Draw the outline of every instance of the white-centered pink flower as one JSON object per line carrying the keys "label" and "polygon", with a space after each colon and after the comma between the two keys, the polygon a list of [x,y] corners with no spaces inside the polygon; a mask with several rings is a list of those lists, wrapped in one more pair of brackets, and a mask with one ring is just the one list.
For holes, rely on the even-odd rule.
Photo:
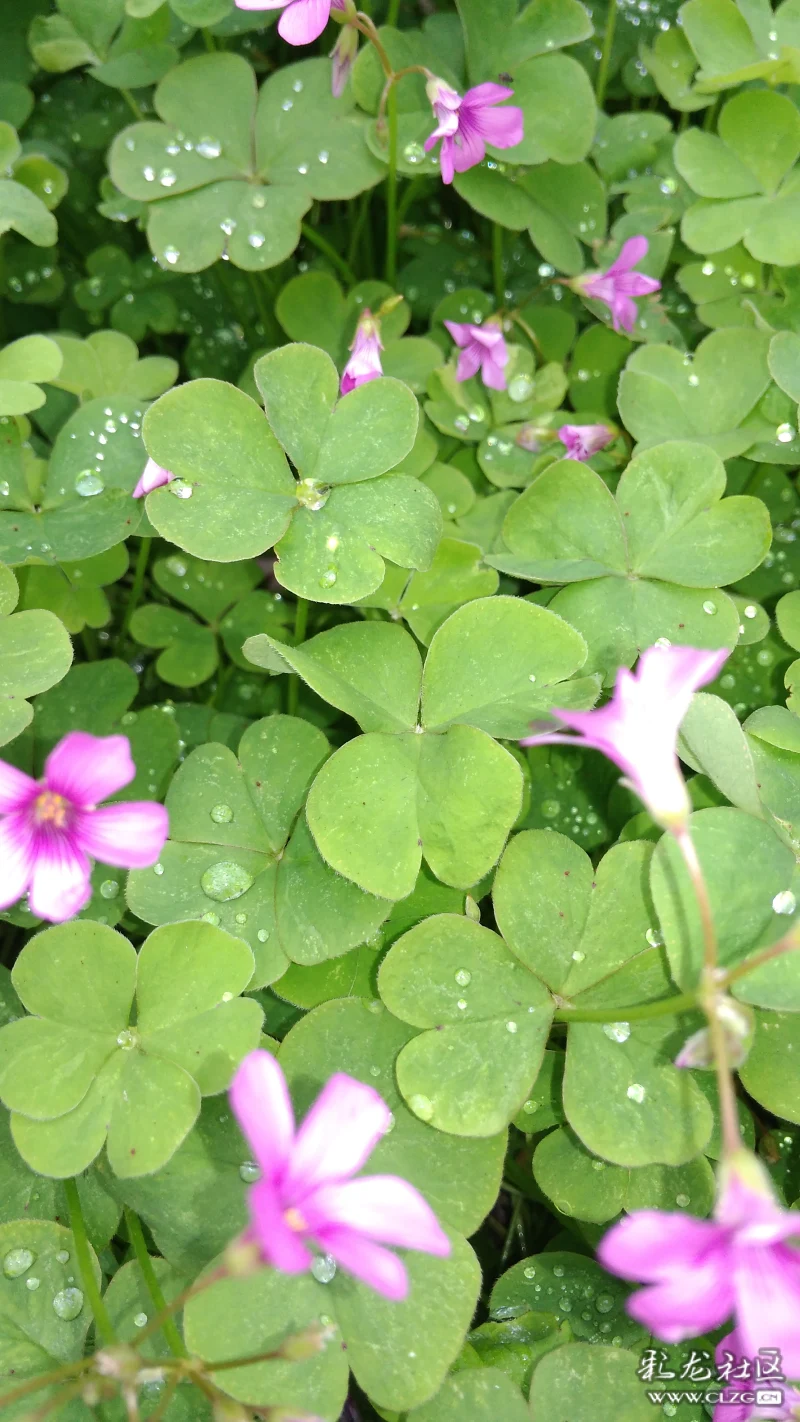
{"label": "white-centered pink flower", "polygon": [[545,731],[522,740],[523,746],[559,743],[585,745],[600,750],[624,771],[627,784],[638,794],[655,820],[664,827],[674,831],[684,828],[690,811],[690,802],[676,752],[678,732],[695,691],[714,679],[730,652],[726,649],[703,650],[690,647],[654,645],[642,653],[635,674],[623,667],[618,671],[613,699],[601,708],[583,713],[554,708],[553,715],[576,735]]}
{"label": "white-centered pink flower", "polygon": [[596,1252],[603,1267],[625,1279],[649,1285],[632,1295],[627,1302],[628,1312],[663,1342],[674,1344],[719,1327],[734,1316],[740,1353],[754,1360],[761,1350],[779,1350],[786,1377],[800,1378],[800,1212],[782,1210],[774,1196],[767,1176],[757,1159],[743,1150],[721,1167],[721,1187],[712,1221],[683,1214],[644,1210],[632,1214],[608,1231]]}
{"label": "white-centered pink flower", "polygon": [[313,1265],[309,1243],[381,1294],[395,1300],[407,1297],[408,1279],[403,1261],[383,1245],[387,1244],[447,1257],[451,1244],[422,1195],[405,1180],[391,1175],[355,1177],[392,1123],[391,1112],[375,1089],[339,1072],[328,1081],[297,1131],[284,1074],[272,1054],[258,1049],[247,1056],[238,1069],[230,1088],[231,1106],[262,1173],[249,1192],[250,1233],[270,1266],[287,1273],[302,1273]]}
{"label": "white-centered pink flower", "polygon": [[129,784],[136,772],[127,736],[99,737],[75,730],[63,738],[48,756],[41,782],[0,760],[0,909],[8,908],[28,890],[31,913],[57,923],[74,916],[91,898],[91,859],[126,869],[149,867],[157,861],[168,832],[168,815],[163,805],[149,801],[119,803],[102,807],[98,803]]}
{"label": "white-centered pink flower", "polygon": [[293,45],[303,45],[311,43],[319,37],[329,20],[331,9],[344,9],[344,0],[235,0],[236,7],[248,11],[283,10],[278,26],[278,32],[285,41]]}
{"label": "white-centered pink flower", "polygon": [[567,457],[580,462],[585,462],[608,445],[614,438],[614,432],[606,424],[595,424],[579,425],[565,424],[558,429],[557,434],[559,439],[565,447]]}
{"label": "white-centered pink flower", "polygon": [[602,302],[609,308],[614,329],[629,332],[633,330],[638,314],[635,298],[660,290],[661,282],[633,269],[646,255],[649,248],[648,240],[640,234],[625,241],[617,258],[606,271],[591,272],[572,278],[567,284],[584,296]]}
{"label": "white-centered pink flower", "polygon": [[170,483],[175,477],[172,472],[157,464],[152,458],[148,458],[145,468],[133,492],[133,497],[137,498],[145,496],[155,489]]}
{"label": "white-centered pink flower", "polygon": [[444,324],[460,350],[456,374],[458,381],[463,382],[481,372],[484,385],[495,390],[505,390],[507,384],[505,372],[509,357],[501,322],[497,316],[480,325],[445,320]]}
{"label": "white-centered pink flower", "polygon": [[369,309],[365,307],[359,318],[353,342],[350,347],[351,355],[344,369],[341,380],[341,394],[345,395],[362,385],[380,377],[383,373],[381,359],[382,343],[380,333],[380,320],[374,317]]}
{"label": "white-centered pink flower", "polygon": [[441,139],[440,168],[443,181],[447,184],[452,183],[455,172],[464,172],[482,162],[486,155],[486,144],[499,149],[513,148],[523,141],[524,133],[524,117],[522,109],[516,106],[496,107],[513,96],[513,89],[489,82],[471,88],[462,96],[450,85],[436,76],[427,82],[426,89],[438,126],[426,141],[425,150],[430,152]]}

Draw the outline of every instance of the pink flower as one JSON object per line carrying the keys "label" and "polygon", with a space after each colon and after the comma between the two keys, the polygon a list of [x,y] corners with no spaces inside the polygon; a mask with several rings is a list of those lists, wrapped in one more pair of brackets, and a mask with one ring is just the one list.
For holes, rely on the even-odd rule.
{"label": "pink flower", "polygon": [[584,463],[594,454],[606,447],[614,438],[614,432],[604,424],[576,425],[565,424],[557,430],[558,437],[565,447],[567,457]]}
{"label": "pink flower", "polygon": [[41,918],[60,923],[76,914],[91,897],[89,855],[109,865],[126,868],[143,868],[155,864],[168,834],[168,815],[163,806],[154,802],[128,802],[98,808],[98,803],[132,781],[136,773],[127,736],[117,735],[101,738],[77,730],[66,735],[48,756],[43,779],[39,782],[0,760],[0,908],[6,909],[29,890],[30,912]]}
{"label": "pink flower", "polygon": [[376,1241],[446,1257],[451,1246],[425,1199],[407,1182],[395,1176],[354,1177],[393,1122],[390,1111],[375,1090],[339,1072],[328,1081],[297,1131],[284,1075],[277,1061],[263,1049],[249,1053],[238,1069],[229,1091],[232,1108],[263,1175],[249,1192],[251,1232],[269,1265],[285,1273],[303,1273],[314,1263],[307,1240],[384,1296],[399,1301],[409,1292],[405,1266],[399,1258]]}
{"label": "pink flower", "polygon": [[136,485],[132,497],[137,498],[142,497],[155,489],[171,482],[175,478],[174,474],[156,463],[153,459],[149,458],[141,477]]}
{"label": "pink flower", "polygon": [[582,295],[603,302],[610,309],[614,330],[632,331],[638,314],[633,298],[659,291],[660,281],[633,270],[636,264],[646,256],[649,244],[645,236],[635,236],[624,243],[617,259],[605,272],[595,272],[573,278],[568,284]]}
{"label": "pink flower", "polygon": [[[775,1391],[781,1394],[782,1401],[774,1405],[723,1401],[715,1405],[714,1422],[748,1422],[754,1418],[771,1418],[781,1422],[791,1422],[800,1417],[800,1392],[782,1383],[782,1379],[765,1376],[756,1385],[755,1392]],[[716,1366],[725,1385],[725,1391],[730,1397],[735,1392],[746,1391],[753,1392],[753,1359],[746,1357],[739,1334],[735,1330],[721,1340],[715,1351]],[[743,1365],[745,1370],[736,1377],[736,1370]],[[781,1374],[784,1370],[782,1365],[777,1369]]]}
{"label": "pink flower", "polygon": [[312,42],[319,37],[328,22],[332,8],[344,9],[344,0],[235,0],[235,5],[242,10],[253,10],[284,9],[278,25],[278,31],[285,41],[293,45],[304,45]]}
{"label": "pink flower", "polygon": [[613,700],[599,709],[582,713],[555,709],[553,714],[578,735],[570,736],[557,732],[540,732],[520,742],[524,745],[580,743],[602,751],[624,771],[628,785],[638,794],[655,820],[665,828],[673,830],[684,828],[691,807],[676,753],[677,734],[695,691],[715,678],[730,652],[726,649],[710,651],[688,647],[656,645],[645,650],[640,657],[636,674],[623,667],[618,672]]}
{"label": "pink flower", "polygon": [[480,369],[484,385],[495,390],[506,390],[505,370],[509,357],[500,319],[493,316],[481,326],[445,320],[444,323],[456,344],[461,350],[456,373],[458,381],[462,382],[474,377]]}
{"label": "pink flower", "polygon": [[605,1268],[627,1279],[650,1285],[631,1296],[626,1305],[630,1314],[665,1343],[676,1343],[720,1326],[735,1314],[737,1339],[743,1355],[754,1359],[761,1350],[779,1350],[786,1376],[800,1377],[800,1248],[792,1239],[800,1239],[800,1212],[782,1210],[773,1196],[767,1176],[757,1159],[743,1150],[722,1166],[721,1188],[712,1221],[701,1220],[682,1214],[646,1210],[635,1212],[610,1230],[599,1245],[598,1258]]}
{"label": "pink flower", "polygon": [[350,347],[352,354],[345,367],[341,380],[341,393],[345,395],[362,385],[379,377],[383,374],[380,354],[383,348],[380,336],[380,321],[374,317],[369,309],[365,308],[359,318],[354,339]]}
{"label": "pink flower", "polygon": [[521,108],[514,106],[498,109],[494,107],[513,96],[513,89],[489,82],[470,89],[463,97],[442,79],[434,77],[428,81],[426,88],[438,125],[424,145],[429,152],[441,138],[440,165],[443,182],[452,183],[455,172],[465,172],[485,159],[487,143],[501,149],[513,148],[523,141],[524,133],[524,116]]}

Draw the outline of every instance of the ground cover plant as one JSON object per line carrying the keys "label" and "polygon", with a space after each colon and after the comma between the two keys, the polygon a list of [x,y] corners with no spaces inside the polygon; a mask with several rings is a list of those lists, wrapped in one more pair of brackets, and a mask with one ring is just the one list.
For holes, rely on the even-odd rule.
{"label": "ground cover plant", "polygon": [[0,8],[0,1296],[0,1414],[11,1422],[645,1422],[800,1418],[800,494],[800,6],[787,0],[340,0],[17,0]]}

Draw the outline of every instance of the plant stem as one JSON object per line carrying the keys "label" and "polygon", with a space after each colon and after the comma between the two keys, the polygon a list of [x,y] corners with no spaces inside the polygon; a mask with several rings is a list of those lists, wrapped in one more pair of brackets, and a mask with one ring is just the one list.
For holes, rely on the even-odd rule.
{"label": "plant stem", "polygon": [[[296,606],[294,630],[294,646],[299,645],[305,640],[309,611],[309,603],[306,599],[298,598]],[[295,673],[291,673],[288,679],[287,690],[287,714],[296,716],[298,711],[299,699],[300,677]]]}
{"label": "plant stem", "polygon": [[389,0],[389,4],[385,24],[388,26],[396,27],[399,15],[401,0]]}
{"label": "plant stem", "polygon": [[119,91],[126,102],[137,120],[141,122],[144,121],[144,115],[132,93],[129,89],[123,88]]}
{"label": "plant stem", "polygon": [[727,1154],[732,1154],[741,1148],[741,1139],[733,1078],[729,1063],[724,1028],[717,1010],[717,1003],[722,989],[718,966],[718,948],[714,920],[705,879],[688,827],[675,833],[675,839],[690,877],[699,909],[704,943],[704,963],[701,989],[698,995],[698,1000],[707,1017],[719,1089],[724,1148]]}
{"label": "plant stem", "polygon": [[388,168],[386,196],[387,216],[386,261],[385,275],[387,283],[394,288],[396,284],[397,270],[397,164],[398,129],[397,95],[395,87],[392,83],[387,100],[389,135]]}
{"label": "plant stem", "polygon": [[217,46],[215,38],[208,28],[204,27],[202,30],[202,35],[206,50],[211,53],[216,52]]}
{"label": "plant stem", "polygon": [[504,230],[498,222],[492,222],[492,260],[494,289],[496,306],[499,311],[502,307],[505,299],[505,283],[503,265]]}
{"label": "plant stem", "polygon": [[674,996],[651,1003],[611,1008],[565,1008],[555,1011],[553,1021],[560,1023],[580,1022],[601,1023],[646,1020],[668,1015],[676,1015],[686,1011],[695,1010],[698,1006],[698,993],[692,992]]}
{"label": "plant stem", "polygon": [[357,280],[356,275],[349,264],[321,234],[304,222],[301,226],[302,233],[305,239],[320,250],[336,268],[349,284],[354,285]]}
{"label": "plant stem", "polygon": [[617,13],[617,0],[609,0],[609,7],[603,41],[602,53],[597,74],[595,91],[598,107],[602,107],[605,93],[614,39]]}
{"label": "plant stem", "polygon": [[88,1300],[95,1322],[96,1330],[105,1345],[114,1345],[117,1341],[116,1334],[93,1272],[90,1249],[76,1182],[74,1178],[64,1179],[64,1186],[67,1202],[79,1273],[84,1293]]}
{"label": "plant stem", "polygon": [[64,1365],[47,1373],[40,1374],[16,1386],[9,1392],[0,1394],[0,1408],[5,1409],[12,1404],[38,1392],[54,1383],[63,1381],[89,1369],[93,1363],[93,1357],[87,1357]]}
{"label": "plant stem", "polygon": [[223,1265],[213,1271],[202,1279],[188,1286],[171,1300],[165,1303],[164,1308],[151,1320],[147,1324],[138,1335],[138,1345],[161,1330],[166,1319],[181,1311],[187,1302],[222,1280],[229,1277],[228,1269]]}
{"label": "plant stem", "polygon": [[88,661],[95,661],[99,659],[99,653],[97,639],[95,631],[87,625],[81,632],[81,639]]}
{"label": "plant stem", "polygon": [[265,303],[263,286],[259,279],[259,273],[251,271],[248,274],[254,294],[256,306],[265,337],[267,337],[270,327],[270,315],[268,306]]}
{"label": "plant stem", "polygon": [[786,953],[800,949],[800,928],[795,928],[776,943],[759,951],[751,957],[726,972],[720,984],[721,988],[728,989],[731,984],[767,963],[776,959]]}
{"label": "plant stem", "polygon": [[120,653],[127,635],[131,619],[137,607],[141,597],[153,540],[149,537],[142,537],[140,541],[132,584],[119,634],[116,640],[115,649]]}
{"label": "plant stem", "polygon": [[[146,1287],[157,1312],[162,1314],[166,1308],[166,1301],[154,1269],[147,1247],[139,1217],[133,1211],[126,1207],[124,1213],[129,1236]],[[166,1316],[162,1328],[163,1334],[172,1352],[175,1357],[187,1357],[188,1353],[172,1316]]]}

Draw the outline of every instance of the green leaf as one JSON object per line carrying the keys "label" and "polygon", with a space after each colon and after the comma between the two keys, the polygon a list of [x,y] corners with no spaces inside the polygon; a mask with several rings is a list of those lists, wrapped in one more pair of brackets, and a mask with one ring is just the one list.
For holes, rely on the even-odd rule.
{"label": "green leaf", "polygon": [[39,197],[25,185],[4,177],[0,181],[0,235],[12,229],[39,247],[52,247],[57,239],[58,229],[56,220]]}
{"label": "green leaf", "polygon": [[[559,1323],[567,1322],[575,1338],[595,1345],[602,1344],[606,1337],[619,1337],[624,1344],[634,1346],[646,1338],[646,1330],[627,1315],[624,1306],[629,1290],[621,1280],[606,1273],[592,1257],[554,1249],[517,1263],[497,1281],[491,1294],[490,1307],[492,1318],[500,1320],[515,1319],[531,1311],[545,1310],[555,1315]],[[567,1411],[565,1417],[580,1416],[580,1412]]]}
{"label": "green leaf", "polygon": [[0,744],[5,744],[19,734],[32,720],[33,710],[27,697],[46,690],[65,676],[72,662],[72,644],[60,619],[51,612],[31,609],[0,618]]}
{"label": "green leaf", "polygon": [[344,745],[322,769],[310,791],[307,809],[309,825],[320,852],[331,866],[369,892],[391,899],[403,898],[412,892],[423,855],[436,876],[452,886],[466,888],[477,882],[495,864],[521,803],[521,774],[514,759],[480,730],[456,725],[444,734],[390,736],[372,732]]}
{"label": "green leaf", "polygon": [[134,640],[147,647],[164,649],[155,664],[157,673],[163,682],[182,687],[193,687],[207,680],[214,672],[219,662],[215,639],[210,629],[202,627],[186,614],[161,604],[151,604],[136,609],[130,623],[130,632]]}
{"label": "green leaf", "polygon": [[[169,1159],[194,1124],[202,1095],[224,1091],[241,1059],[259,1040],[263,1013],[256,1002],[237,998],[252,976],[253,957],[246,944],[204,923],[161,928],[148,939],[137,958],[127,941],[100,924],[72,923],[49,930],[26,945],[14,968],[21,1000],[35,1015],[11,1024],[0,1033],[0,1093],[13,1110],[12,1129],[19,1152],[35,1170],[61,1178],[87,1168],[108,1135],[108,1158],[117,1175],[140,1175],[155,1172]],[[128,1025],[134,982],[138,993],[135,1026]]]}
{"label": "green leaf", "polygon": [[619,1167],[608,1165],[586,1151],[572,1131],[561,1127],[545,1136],[534,1150],[533,1171],[535,1181],[561,1213],[596,1223],[604,1223],[616,1217],[624,1205],[628,1180],[627,1172]]}
{"label": "green leaf", "polygon": [[800,1111],[798,1107],[800,1082],[800,1021],[795,1012],[782,1013],[758,1011],[756,1015],[756,1029],[752,1047],[746,1061],[740,1069],[741,1080],[747,1091],[767,1110],[786,1120],[795,1122],[800,1120]]}
{"label": "green leaf", "polygon": [[412,929],[395,943],[379,972],[379,991],[392,1013],[424,1031],[403,1049],[397,1063],[398,1085],[413,1112],[439,1129],[460,1135],[493,1135],[503,1128],[520,1108],[538,1071],[552,1015],[552,1000],[538,978],[514,970],[519,967],[499,937],[479,925],[457,915],[437,915]]}
{"label": "green leaf", "polygon": [[440,1391],[430,1401],[411,1413],[409,1422],[494,1422],[502,1416],[504,1422],[527,1422],[529,1414],[518,1387],[498,1368],[482,1367],[458,1372],[446,1379]]}
{"label": "green leaf", "polygon": [[738,719],[730,706],[719,698],[706,693],[696,693],[681,727],[679,753],[694,769],[706,774],[730,801],[739,808],[759,818],[763,815],[752,754]]}
{"label": "green leaf", "polygon": [[422,679],[422,662],[414,641],[402,628],[388,624],[344,624],[324,632],[295,648],[277,642],[265,635],[249,639],[245,649],[249,660],[274,672],[293,670],[299,673],[310,687],[327,702],[353,717],[365,731],[401,731],[413,728],[417,720]]}
{"label": "green leaf", "polygon": [[40,407],[45,401],[46,395],[35,382],[48,382],[59,374],[62,362],[61,353],[55,343],[45,336],[31,335],[12,342],[0,352],[0,415],[12,415],[23,414]]}
{"label": "green leaf", "polygon": [[[735,808],[705,809],[692,817],[691,833],[707,884],[719,946],[720,965],[732,968],[759,947],[778,939],[786,930],[785,918],[772,905],[789,889],[794,869],[794,854],[764,822]],[[699,984],[704,956],[702,930],[695,896],[680,855],[674,851],[670,836],[659,842],[653,863],[652,889],[674,977],[685,991]],[[800,975],[790,956],[745,977],[733,990],[744,1000],[768,1007],[800,1006]],[[732,863],[742,867],[732,881],[729,872]]]}
{"label": "green leaf", "polygon": [[294,504],[294,483],[279,446],[257,404],[241,391],[220,381],[202,380],[188,383],[166,394],[148,412],[144,432],[148,452],[159,464],[171,470],[182,483],[178,486],[181,497],[174,497],[175,483],[158,489],[146,497],[148,517],[162,535],[199,557],[225,562],[262,553],[286,530]]}
{"label": "green leaf", "polygon": [[[9,1114],[3,1110],[0,1114],[0,1223],[28,1218],[61,1221],[70,1218],[63,1184],[32,1172],[17,1152],[11,1135]],[[106,1190],[102,1178],[94,1167],[76,1181],[89,1240],[94,1248],[99,1250],[105,1247],[116,1232],[122,1209]]]}
{"label": "green leaf", "polygon": [[474,726],[500,738],[515,739],[525,734],[538,713],[549,710],[559,694],[553,687],[576,672],[585,658],[586,647],[580,635],[548,610],[512,597],[492,597],[471,602],[452,614],[433,636],[426,662],[422,720],[427,729],[442,729],[457,722]]}
{"label": "green leaf", "polygon": [[652,1405],[636,1372],[638,1359],[635,1354],[616,1347],[592,1347],[583,1343],[572,1343],[547,1354],[536,1367],[531,1384],[530,1403],[532,1410],[543,1405],[552,1410],[554,1415],[579,1416],[587,1398],[591,1396],[594,1422],[647,1422],[652,1416]]}
{"label": "green leaf", "polygon": [[520,14],[514,0],[499,0],[490,12],[477,0],[458,0],[458,8],[465,34],[470,75],[473,84],[486,80],[496,80],[498,73],[531,57],[587,38],[592,32],[591,23],[584,7],[573,0],[532,0]]}
{"label": "green leaf", "polygon": [[[75,1249],[71,1231],[48,1220],[22,1219],[0,1225],[0,1255],[5,1263],[0,1281],[0,1400],[5,1418],[21,1419],[30,1413],[30,1398],[4,1405],[1,1394],[13,1391],[21,1383],[81,1358],[92,1316],[82,1291],[75,1283]],[[58,1385],[36,1392],[36,1406],[58,1407]],[[100,1285],[101,1270],[90,1246],[90,1262],[96,1286]]]}

